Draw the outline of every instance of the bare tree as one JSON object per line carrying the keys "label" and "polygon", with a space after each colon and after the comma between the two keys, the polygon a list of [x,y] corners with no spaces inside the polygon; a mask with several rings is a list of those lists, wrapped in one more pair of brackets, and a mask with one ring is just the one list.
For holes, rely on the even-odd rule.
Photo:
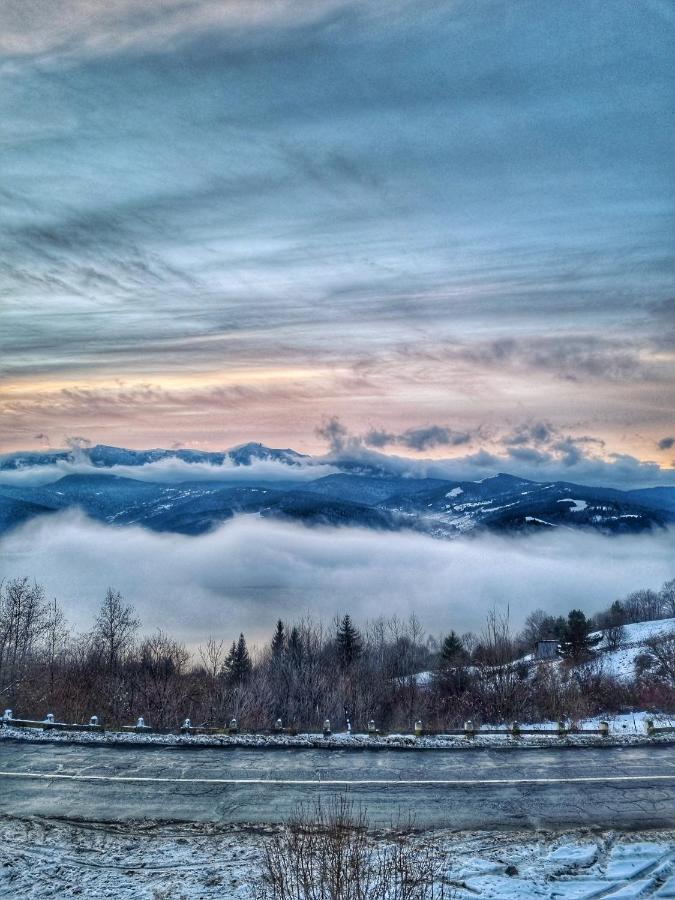
{"label": "bare tree", "polygon": [[224,648],[225,644],[224,640],[217,641],[213,637],[209,637],[205,646],[200,645],[198,649],[199,655],[207,675],[210,679],[216,679],[223,667],[225,656]]}
{"label": "bare tree", "polygon": [[8,701],[16,697],[19,686],[27,676],[31,662],[36,653],[47,627],[48,615],[43,588],[35,583],[31,584],[27,578],[17,578],[0,584],[0,691]]}
{"label": "bare tree", "polygon": [[103,661],[105,669],[110,673],[114,673],[118,668],[124,656],[132,647],[140,622],[134,615],[133,607],[124,603],[122,596],[118,591],[108,588],[106,595],[98,614],[92,634],[92,642],[94,647],[100,655]]}
{"label": "bare tree", "polygon": [[659,594],[650,589],[640,589],[629,594],[625,599],[622,604],[624,608],[628,622],[639,622],[659,619],[662,615],[663,603]]}
{"label": "bare tree", "polygon": [[650,671],[655,671],[667,683],[675,688],[675,630],[665,635],[652,638],[646,642],[647,652],[652,661]]}
{"label": "bare tree", "polygon": [[625,629],[623,625],[615,624],[605,628],[603,633],[605,640],[607,649],[612,650],[616,650],[621,644],[625,637]]}
{"label": "bare tree", "polygon": [[189,655],[184,645],[170,638],[159,629],[155,634],[144,639],[140,646],[138,654],[138,672],[139,692],[138,701],[146,714],[152,715],[156,727],[175,726],[179,719],[184,716],[188,693],[188,684],[185,677],[189,660]]}
{"label": "bare tree", "polygon": [[663,615],[670,618],[675,618],[675,577],[664,583],[659,593],[659,597],[661,602]]}
{"label": "bare tree", "polygon": [[44,652],[48,675],[48,693],[49,705],[53,706],[56,696],[56,683],[58,671],[63,665],[68,647],[69,633],[63,611],[55,599],[46,608],[47,617],[45,625],[44,646]]}
{"label": "bare tree", "polygon": [[532,648],[538,641],[548,636],[545,633],[546,624],[550,617],[543,609],[536,609],[527,616],[521,635],[521,640],[528,648]]}

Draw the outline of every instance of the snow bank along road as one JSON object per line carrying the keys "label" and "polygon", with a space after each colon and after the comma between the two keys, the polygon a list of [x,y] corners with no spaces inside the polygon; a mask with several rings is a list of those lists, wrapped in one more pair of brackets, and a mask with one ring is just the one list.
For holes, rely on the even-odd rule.
{"label": "snow bank along road", "polygon": [[0,742],[0,788],[4,807],[17,816],[34,815],[95,821],[125,821],[144,818],[168,822],[273,823],[285,821],[299,803],[330,794],[346,792],[365,808],[371,823],[389,825],[399,812],[413,814],[419,827],[442,826],[460,829],[495,827],[568,827],[580,825],[619,828],[669,827],[675,825],[675,751],[669,746],[496,751],[419,753],[402,751],[289,751],[105,747],[58,744],[31,744],[9,740]]}

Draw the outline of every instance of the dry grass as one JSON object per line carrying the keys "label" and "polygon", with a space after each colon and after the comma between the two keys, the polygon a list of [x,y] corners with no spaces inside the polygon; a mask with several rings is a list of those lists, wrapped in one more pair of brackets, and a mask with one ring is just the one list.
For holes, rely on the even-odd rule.
{"label": "dry grass", "polygon": [[388,841],[376,841],[369,835],[365,813],[344,797],[339,797],[322,804],[319,800],[313,807],[302,807],[286,828],[266,843],[263,862],[263,884],[260,891],[260,900],[445,900],[451,896],[442,881],[444,867],[429,847],[411,842],[412,828],[410,824],[397,828]]}

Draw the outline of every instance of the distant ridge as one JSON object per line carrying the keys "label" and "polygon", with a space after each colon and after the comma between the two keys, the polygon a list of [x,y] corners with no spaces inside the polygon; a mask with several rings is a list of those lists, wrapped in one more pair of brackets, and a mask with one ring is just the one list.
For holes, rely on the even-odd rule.
{"label": "distant ridge", "polygon": [[94,466],[103,468],[117,466],[140,466],[166,459],[174,458],[189,463],[208,463],[221,466],[227,459],[237,465],[249,465],[255,460],[261,461],[270,460],[294,465],[308,457],[294,450],[269,448],[261,443],[250,442],[222,451],[205,451],[190,449],[160,449],[136,450],[105,445],[49,451],[21,451],[0,456],[0,470],[13,470],[30,466],[53,465],[60,462],[87,460]]}
{"label": "distant ridge", "polygon": [[[102,445],[71,450],[17,453],[0,457],[0,472],[5,472],[5,482],[0,481],[0,532],[8,531],[40,515],[77,508],[91,518],[110,525],[140,525],[148,529],[194,535],[208,531],[238,514],[300,522],[309,526],[347,526],[390,531],[406,530],[444,539],[482,531],[517,534],[573,529],[612,534],[629,534],[664,528],[675,522],[675,488],[665,487],[627,491],[558,481],[539,482],[502,472],[476,481],[405,475],[387,466],[387,456],[373,457],[373,461],[345,458],[313,458],[288,448],[270,448],[252,441],[221,452],[180,449],[133,450]],[[172,460],[186,464],[170,466],[150,465]],[[31,484],[31,472],[40,476]]]}

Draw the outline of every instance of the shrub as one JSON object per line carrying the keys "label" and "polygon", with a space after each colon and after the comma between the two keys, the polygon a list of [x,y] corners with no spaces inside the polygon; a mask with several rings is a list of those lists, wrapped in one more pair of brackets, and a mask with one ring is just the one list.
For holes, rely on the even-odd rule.
{"label": "shrub", "polygon": [[258,894],[260,900],[441,900],[448,895],[441,881],[442,873],[440,864],[429,847],[418,847],[410,841],[412,830],[410,825],[400,829],[386,842],[376,842],[368,835],[365,813],[343,797],[336,797],[323,804],[318,800],[313,808],[302,807],[285,829],[274,836],[266,843],[263,861],[263,881]]}

